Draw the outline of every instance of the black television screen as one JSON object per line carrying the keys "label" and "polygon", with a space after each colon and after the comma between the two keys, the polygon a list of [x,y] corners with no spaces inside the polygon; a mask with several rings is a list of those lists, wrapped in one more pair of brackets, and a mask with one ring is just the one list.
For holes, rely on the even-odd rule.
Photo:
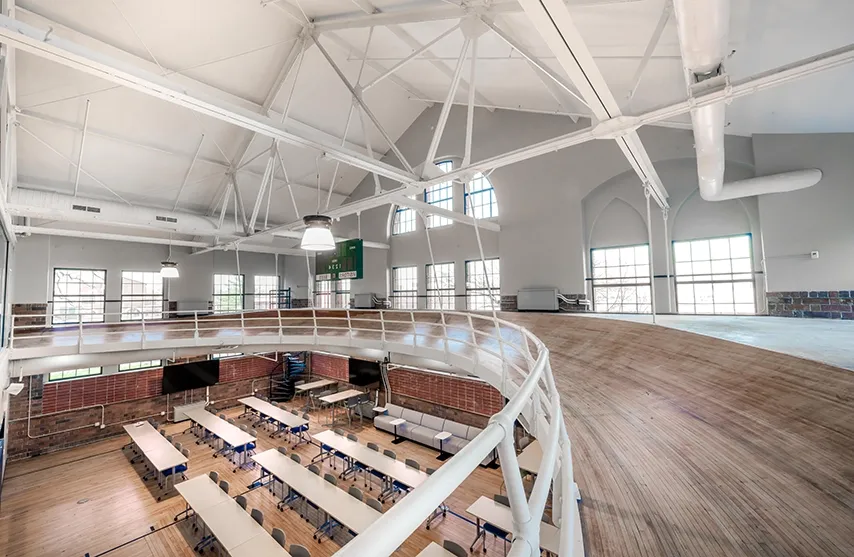
{"label": "black television screen", "polygon": [[163,371],[162,390],[163,394],[170,394],[187,390],[206,387],[216,384],[219,379],[220,360],[205,360],[183,364],[165,366]]}
{"label": "black television screen", "polygon": [[379,362],[362,360],[350,358],[349,363],[349,383],[359,386],[366,386],[380,381],[380,366]]}

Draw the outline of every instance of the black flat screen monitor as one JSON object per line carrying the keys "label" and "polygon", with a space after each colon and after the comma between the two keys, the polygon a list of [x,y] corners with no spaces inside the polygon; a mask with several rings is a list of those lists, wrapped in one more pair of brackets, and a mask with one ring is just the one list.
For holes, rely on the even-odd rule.
{"label": "black flat screen monitor", "polygon": [[349,360],[349,383],[358,386],[366,386],[380,381],[380,366],[379,362],[362,360],[351,358]]}
{"label": "black flat screen monitor", "polygon": [[220,360],[205,360],[183,364],[165,366],[163,371],[162,390],[163,394],[168,394],[215,385],[219,381]]}

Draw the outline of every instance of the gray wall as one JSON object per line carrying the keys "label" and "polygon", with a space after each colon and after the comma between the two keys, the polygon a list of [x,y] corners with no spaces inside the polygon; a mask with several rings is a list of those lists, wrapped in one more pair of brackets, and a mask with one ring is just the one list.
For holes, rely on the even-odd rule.
{"label": "gray wall", "polygon": [[[768,259],[769,290],[845,289],[854,284],[851,178],[854,173],[854,135],[726,136],[727,181],[799,168],[820,167],[826,174],[821,183],[805,191],[711,203],[698,196],[692,131],[647,126],[638,131],[671,198],[666,239],[661,211],[652,203],[653,266],[659,310],[667,310],[666,267],[672,241],[745,233],[752,233],[758,310],[764,309],[763,257]],[[602,139],[495,170],[490,177],[498,197],[500,233],[482,232],[485,257],[501,257],[502,294],[509,295],[524,287],[555,286],[565,293],[591,293],[586,284],[589,248],[646,242],[646,207],[641,183],[613,141]],[[497,110],[476,110],[472,160],[478,160],[588,126],[584,119],[575,124],[563,117]],[[419,290],[424,294],[424,265],[431,262],[423,223],[413,233],[390,237],[390,207],[382,207],[362,214],[362,237],[391,243],[389,253],[370,250],[365,280],[353,282],[353,291],[386,292],[388,271],[392,266],[419,265]],[[456,262],[458,295],[464,293],[464,261],[479,258],[473,228],[458,223],[430,231],[435,262]],[[437,105],[425,111],[399,139],[398,146],[413,166],[422,164],[441,108]],[[454,107],[437,153],[437,158],[460,158],[464,151],[465,109]],[[353,193],[351,201],[374,194],[373,177],[367,177]],[[354,216],[336,224],[342,234],[356,232]],[[810,261],[802,255],[816,249],[823,251],[820,261]],[[457,186],[455,209],[462,210],[462,186]],[[383,189],[396,186],[383,178]],[[398,164],[390,155],[385,161]]]}
{"label": "gray wall", "polygon": [[[754,140],[758,175],[807,168],[819,168],[824,173],[820,183],[809,189],[759,197],[759,208],[762,220],[768,287],[768,291],[851,290],[854,286],[854,134],[755,135]],[[816,250],[820,252],[820,259],[812,260],[809,253]]]}
{"label": "gray wall", "polygon": [[[12,297],[14,303],[43,303],[51,298],[53,269],[60,267],[107,269],[107,300],[119,300],[121,295],[121,271],[160,271],[160,262],[167,258],[168,246],[36,235],[19,239],[14,276],[16,287]],[[173,258],[178,264],[181,278],[167,280],[165,294],[170,301],[207,301],[212,299],[214,273],[238,273],[237,253],[217,251],[191,256],[188,248],[172,248]],[[245,291],[252,294],[254,287],[254,275],[278,275],[283,278],[282,288],[293,287],[295,297],[305,297],[307,284],[305,261],[300,257],[278,256],[278,272],[274,255],[240,252],[240,273],[245,276]],[[244,300],[247,308],[253,307],[254,300],[249,295]],[[118,312],[118,304],[110,304],[107,312]]]}

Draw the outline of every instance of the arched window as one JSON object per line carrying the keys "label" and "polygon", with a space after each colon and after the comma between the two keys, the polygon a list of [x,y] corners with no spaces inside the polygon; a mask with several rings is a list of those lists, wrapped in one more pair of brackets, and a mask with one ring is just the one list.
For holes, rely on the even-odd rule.
{"label": "arched window", "polygon": [[487,177],[478,172],[469,183],[466,184],[465,191],[465,214],[473,216],[478,219],[483,218],[498,217],[498,211],[497,201],[493,186]]}
{"label": "arched window", "polygon": [[416,227],[416,212],[410,208],[402,206],[397,206],[393,219],[392,232],[393,235],[403,234],[415,231]]}
{"label": "arched window", "polygon": [[[429,204],[448,210],[453,210],[453,182],[450,180],[426,188],[424,195],[424,201]],[[427,216],[427,228],[434,228],[451,225],[454,222],[450,219],[442,216],[432,214]],[[445,174],[453,169],[453,162],[449,160],[437,162],[437,167]]]}

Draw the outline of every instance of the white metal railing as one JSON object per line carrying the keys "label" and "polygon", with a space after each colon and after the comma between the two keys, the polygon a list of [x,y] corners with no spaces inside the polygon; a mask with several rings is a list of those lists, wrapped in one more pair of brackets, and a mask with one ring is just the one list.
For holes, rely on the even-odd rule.
{"label": "white metal railing", "polygon": [[[562,416],[560,400],[550,366],[549,352],[542,341],[525,328],[492,315],[447,311],[293,309],[245,311],[231,314],[207,315],[196,311],[192,316],[158,320],[120,321],[120,314],[104,314],[104,323],[86,323],[81,315],[76,325],[48,326],[31,324],[34,318],[50,323],[50,315],[13,315],[10,347],[12,360],[35,359],[48,355],[77,354],[184,347],[274,345],[375,349],[418,356],[452,365],[482,379],[498,389],[509,403],[491,418],[484,431],[368,529],[335,554],[344,557],[390,555],[464,481],[488,454],[497,447],[513,520],[511,557],[539,555],[540,521],[551,493],[552,522],[560,529],[560,557],[581,557],[581,532],[577,530],[577,490],[573,480],[570,443]],[[526,497],[514,445],[514,425],[517,420],[540,441],[544,455],[530,497]]]}

